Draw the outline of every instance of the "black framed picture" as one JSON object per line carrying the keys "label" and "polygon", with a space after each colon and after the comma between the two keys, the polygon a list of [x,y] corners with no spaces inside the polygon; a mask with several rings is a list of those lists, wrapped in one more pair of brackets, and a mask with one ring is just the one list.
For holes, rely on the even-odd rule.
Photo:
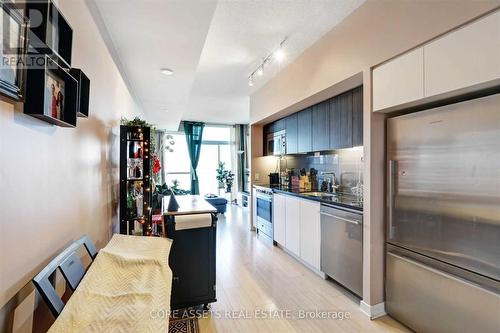
{"label": "black framed picture", "polygon": [[0,35],[1,39],[0,48],[0,54],[2,58],[0,62],[0,94],[16,101],[24,101],[25,95],[26,67],[26,58],[27,50],[29,21],[24,16],[22,10],[9,1],[2,0],[0,3],[1,8],[0,13]]}

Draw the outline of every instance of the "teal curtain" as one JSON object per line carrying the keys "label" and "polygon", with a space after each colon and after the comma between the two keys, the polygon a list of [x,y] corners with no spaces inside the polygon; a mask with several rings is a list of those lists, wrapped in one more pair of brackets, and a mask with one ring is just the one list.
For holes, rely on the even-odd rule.
{"label": "teal curtain", "polygon": [[199,194],[199,185],[198,176],[196,170],[199,161],[201,149],[202,142],[202,138],[204,123],[196,122],[184,122],[183,125],[188,148],[188,150],[191,162],[191,193],[195,195]]}

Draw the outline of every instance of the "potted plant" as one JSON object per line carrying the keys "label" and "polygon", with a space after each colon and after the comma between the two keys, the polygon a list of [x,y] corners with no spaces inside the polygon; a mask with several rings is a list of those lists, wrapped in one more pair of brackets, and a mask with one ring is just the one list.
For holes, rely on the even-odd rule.
{"label": "potted plant", "polygon": [[218,187],[219,189],[223,189],[224,187],[225,179],[228,172],[225,168],[225,162],[223,162],[219,161],[218,166],[216,170],[216,178],[218,182]]}

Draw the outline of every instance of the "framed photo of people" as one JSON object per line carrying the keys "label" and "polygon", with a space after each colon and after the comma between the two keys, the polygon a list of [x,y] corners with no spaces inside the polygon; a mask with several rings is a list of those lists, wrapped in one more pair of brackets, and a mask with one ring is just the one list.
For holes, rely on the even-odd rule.
{"label": "framed photo of people", "polygon": [[48,70],[46,73],[45,91],[44,98],[44,113],[49,116],[53,118],[60,119],[64,119],[64,108],[65,86],[65,82],[60,78],[52,71]]}
{"label": "framed photo of people", "polygon": [[1,36],[0,51],[1,58],[0,65],[0,94],[14,101],[23,101],[25,97],[26,71],[27,66],[26,61],[29,22],[24,16],[23,9],[6,0],[2,0],[0,3],[1,8],[0,13],[0,38]]}

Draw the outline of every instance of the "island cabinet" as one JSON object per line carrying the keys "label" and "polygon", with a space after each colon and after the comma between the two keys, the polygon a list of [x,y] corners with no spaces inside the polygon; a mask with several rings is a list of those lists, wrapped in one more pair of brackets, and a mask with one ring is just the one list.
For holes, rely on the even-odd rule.
{"label": "island cabinet", "polygon": [[298,113],[298,153],[307,153],[312,151],[312,108],[308,108]]}
{"label": "island cabinet", "polygon": [[217,210],[201,196],[193,195],[176,196],[179,208],[175,211],[168,211],[170,196],[165,196],[162,200],[162,208],[165,231],[164,235],[173,240],[168,260],[172,273],[172,287],[170,305],[173,310],[196,306],[203,304],[206,309],[209,303],[216,302],[216,260]]}
{"label": "island cabinet", "polygon": [[327,100],[313,106],[312,111],[312,151],[320,151],[329,150],[330,146],[329,138],[330,134],[329,117],[329,101]]}
{"label": "island cabinet", "polygon": [[289,154],[293,154],[298,153],[298,115],[299,114],[295,113],[285,118],[286,130],[286,153]]}

